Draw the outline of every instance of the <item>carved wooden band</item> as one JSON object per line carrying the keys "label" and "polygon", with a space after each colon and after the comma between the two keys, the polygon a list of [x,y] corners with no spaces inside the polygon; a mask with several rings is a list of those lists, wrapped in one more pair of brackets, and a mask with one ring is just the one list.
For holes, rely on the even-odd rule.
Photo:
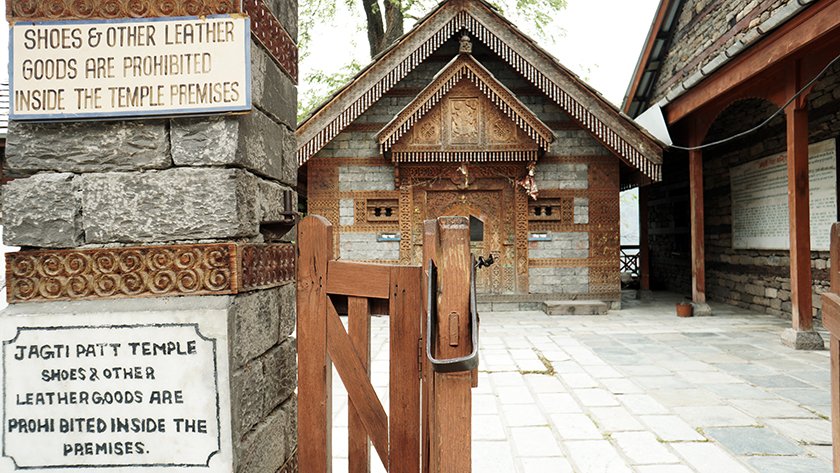
{"label": "carved wooden band", "polygon": [[240,245],[232,243],[153,246],[75,250],[48,250],[15,252],[6,255],[7,300],[11,303],[46,301],[177,296],[226,295],[273,287],[292,282],[295,275],[295,248],[292,244]]}
{"label": "carved wooden band", "polygon": [[6,7],[7,18],[10,22],[21,21],[87,19],[106,19],[190,16],[204,16],[222,14],[247,13],[251,19],[251,28],[254,38],[262,44],[281,69],[297,84],[298,78],[298,54],[297,45],[270,9],[264,4],[264,0],[7,0]]}

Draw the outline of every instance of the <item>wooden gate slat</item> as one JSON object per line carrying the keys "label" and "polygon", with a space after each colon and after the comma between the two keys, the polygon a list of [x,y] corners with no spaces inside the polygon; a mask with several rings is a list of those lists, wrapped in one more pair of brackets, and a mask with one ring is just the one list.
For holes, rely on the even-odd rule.
{"label": "wooden gate slat", "polygon": [[[368,299],[357,297],[348,297],[348,316],[349,334],[355,350],[359,356],[369,380],[370,374],[370,331],[371,323]],[[348,447],[349,473],[370,473],[370,453],[368,436],[363,423],[352,398],[348,398]]]}
{"label": "wooden gate slat", "polygon": [[331,471],[331,435],[332,431],[331,376],[332,370],[327,353],[327,296],[325,284],[327,277],[327,264],[333,257],[333,240],[332,227],[326,219],[316,216],[302,220],[298,227],[298,241],[306,241],[307,245],[300,245],[297,268],[297,294],[298,379],[299,386],[298,407],[298,455],[301,473],[326,473]]}
{"label": "wooden gate slat", "polygon": [[328,300],[327,328],[329,341],[328,346],[329,353],[347,391],[349,397],[353,398],[360,418],[383,464],[387,470],[389,445],[388,436],[388,418],[367,376],[366,372],[356,352],[332,302]]}
{"label": "wooden gate slat", "polygon": [[391,266],[340,261],[330,261],[329,266],[329,277],[327,290],[331,294],[339,294],[351,296],[385,299],[389,299],[389,280]]}
{"label": "wooden gate slat", "polygon": [[390,413],[390,473],[418,473],[420,466],[420,380],[418,351],[420,338],[420,313],[422,309],[420,293],[422,271],[420,267],[403,266],[391,268],[390,311],[390,395],[389,399]]}

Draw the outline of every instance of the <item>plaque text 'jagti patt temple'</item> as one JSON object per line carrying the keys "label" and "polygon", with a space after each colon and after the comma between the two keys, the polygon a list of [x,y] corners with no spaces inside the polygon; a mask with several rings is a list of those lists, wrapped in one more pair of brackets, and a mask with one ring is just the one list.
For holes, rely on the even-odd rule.
{"label": "plaque text 'jagti patt temple'", "polygon": [[12,459],[17,468],[156,466],[208,466],[213,456],[220,452],[219,382],[216,361],[216,341],[201,334],[197,324],[146,324],[148,325],[19,327],[16,333],[3,334],[14,338],[3,341],[3,456]]}

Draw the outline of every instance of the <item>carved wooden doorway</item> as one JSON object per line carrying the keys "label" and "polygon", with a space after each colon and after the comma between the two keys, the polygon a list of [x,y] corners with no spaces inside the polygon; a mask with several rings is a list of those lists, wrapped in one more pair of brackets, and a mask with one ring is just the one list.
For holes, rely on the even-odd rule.
{"label": "carved wooden doorway", "polygon": [[[467,186],[447,180],[415,188],[414,195],[415,206],[421,213],[416,220],[421,221],[446,216],[463,216],[470,219],[472,232],[470,245],[472,253],[478,256],[493,256],[495,264],[477,273],[477,293],[490,294],[512,294],[516,292],[516,217],[513,188],[506,179],[495,178],[475,179]],[[422,247],[415,244],[415,253],[422,252]]]}

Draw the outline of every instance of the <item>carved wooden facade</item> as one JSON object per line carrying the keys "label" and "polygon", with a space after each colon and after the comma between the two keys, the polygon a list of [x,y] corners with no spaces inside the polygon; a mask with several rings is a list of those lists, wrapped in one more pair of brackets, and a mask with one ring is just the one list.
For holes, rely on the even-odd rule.
{"label": "carved wooden facade", "polygon": [[[406,264],[421,264],[423,221],[446,215],[468,215],[476,225],[470,244],[475,255],[492,256],[497,263],[477,273],[479,293],[520,301],[589,297],[615,301],[620,296],[619,265],[619,189],[659,178],[661,147],[531,42],[523,42],[518,32],[482,0],[455,0],[445,2],[344,89],[301,124],[298,134],[299,158],[306,165],[308,212],[326,217],[337,226],[335,252],[343,258]],[[481,41],[469,45],[471,31]]]}

